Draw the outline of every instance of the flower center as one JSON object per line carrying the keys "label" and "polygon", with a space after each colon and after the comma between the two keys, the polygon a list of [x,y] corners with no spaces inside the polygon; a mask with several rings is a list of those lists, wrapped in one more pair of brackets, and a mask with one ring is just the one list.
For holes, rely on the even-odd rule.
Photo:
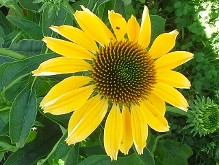
{"label": "flower center", "polygon": [[149,94],[155,83],[156,73],[154,64],[154,60],[150,56],[146,50],[141,47],[136,43],[128,42],[120,42],[110,43],[109,45],[102,48],[99,51],[96,55],[96,58],[93,62],[93,68],[92,75],[96,85],[98,92],[114,102],[120,104],[125,104],[129,105],[134,104],[139,104],[142,100],[146,99]]}

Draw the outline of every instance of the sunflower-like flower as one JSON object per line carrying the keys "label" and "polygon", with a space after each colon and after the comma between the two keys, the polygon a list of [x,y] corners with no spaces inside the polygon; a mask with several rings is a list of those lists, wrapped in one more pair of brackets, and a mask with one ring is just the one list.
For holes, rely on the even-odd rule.
{"label": "sunflower-like flower", "polygon": [[112,159],[116,160],[119,149],[122,153],[127,154],[133,143],[138,153],[142,154],[145,146],[148,134],[148,126],[159,132],[164,132],[169,130],[168,122],[164,116],[165,112],[165,102],[170,104],[183,110],[187,110],[188,104],[185,98],[174,88],[190,88],[190,83],[186,77],[180,73],[172,70],[178,66],[193,58],[193,54],[185,51],[176,51],[169,53],[175,45],[175,41],[178,34],[176,30],[169,33],[162,34],[157,37],[150,48],[148,49],[151,37],[151,25],[148,8],[145,5],[140,26],[135,17],[133,15],[127,22],[120,14],[113,11],[108,11],[108,16],[113,32],[93,13],[88,9],[82,6],[83,11],[76,11],[74,16],[81,29],[67,25],[57,26],[52,26],[51,29],[66,38],[69,41],[48,37],[44,37],[43,41],[45,42],[48,48],[62,56],[45,61],[32,73],[36,76],[43,76],[81,72],[85,72],[84,76],[71,76],[65,79],[53,87],[44,98],[40,105],[45,111],[55,115],[59,115],[73,112],[68,125],[68,136],[66,140],[67,144],[74,144],[87,138],[100,124],[107,114],[104,131],[104,145],[106,152]]}

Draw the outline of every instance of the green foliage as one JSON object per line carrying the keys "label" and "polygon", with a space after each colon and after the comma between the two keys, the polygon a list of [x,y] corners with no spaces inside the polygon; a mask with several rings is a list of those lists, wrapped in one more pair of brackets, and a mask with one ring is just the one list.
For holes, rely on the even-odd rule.
{"label": "green foliage", "polygon": [[[219,36],[218,32],[219,26],[218,19],[219,13],[218,9],[219,5],[213,0],[204,1],[200,0],[187,1],[179,0],[156,1],[134,0],[56,0],[0,0],[0,4],[3,6],[0,11],[0,131],[0,164],[11,165],[30,165],[34,164],[41,165],[69,165],[73,164],[84,165],[95,164],[99,165],[103,164],[108,165],[131,165],[135,164],[144,165],[168,165],[177,164],[181,165],[194,164],[215,164],[219,162],[219,135],[218,128],[201,137],[191,136],[191,133],[194,128],[188,126],[187,120],[192,121],[188,113],[180,111],[176,108],[168,106],[167,111],[172,112],[167,114],[170,127],[170,132],[161,135],[150,130],[147,147],[141,155],[136,154],[133,148],[127,157],[120,153],[117,161],[112,161],[106,156],[102,142],[103,136],[103,130],[101,127],[97,129],[86,140],[79,144],[68,146],[65,141],[67,134],[67,126],[71,114],[55,116],[50,114],[44,114],[39,107],[39,103],[53,85],[66,77],[62,76],[42,77],[33,78],[31,72],[38,67],[41,62],[57,56],[47,49],[41,40],[45,36],[60,37],[49,29],[50,26],[55,25],[59,26],[64,24],[77,26],[73,14],[76,10],[80,10],[80,5],[83,5],[99,16],[109,26],[108,14],[108,10],[114,10],[120,13],[127,19],[132,15],[135,15],[140,23],[144,4],[149,7],[152,26],[152,41],[160,34],[167,31],[178,29],[180,33],[177,42],[176,49],[189,51],[195,54],[194,59],[178,69],[186,75],[190,80],[192,84],[192,89],[183,94],[190,100],[194,100],[195,95],[209,97],[215,104],[219,103],[218,91],[219,87],[219,62],[217,58],[219,46]],[[190,108],[195,109],[200,108],[197,103]],[[207,102],[203,101],[201,106],[206,106]],[[201,131],[196,126],[197,131]]]}

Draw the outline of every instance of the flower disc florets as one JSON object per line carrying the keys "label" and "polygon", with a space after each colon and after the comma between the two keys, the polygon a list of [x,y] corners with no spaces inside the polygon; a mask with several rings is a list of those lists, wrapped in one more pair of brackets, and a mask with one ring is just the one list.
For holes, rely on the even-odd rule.
{"label": "flower disc florets", "polygon": [[110,43],[109,45],[104,47],[96,54],[96,58],[93,64],[93,72],[92,74],[95,81],[98,92],[106,97],[116,103],[129,105],[132,104],[139,104],[141,100],[146,99],[149,94],[155,83],[156,73],[154,65],[154,60],[150,56],[147,51],[138,45],[138,44],[127,41],[125,42],[121,41],[121,42]]}

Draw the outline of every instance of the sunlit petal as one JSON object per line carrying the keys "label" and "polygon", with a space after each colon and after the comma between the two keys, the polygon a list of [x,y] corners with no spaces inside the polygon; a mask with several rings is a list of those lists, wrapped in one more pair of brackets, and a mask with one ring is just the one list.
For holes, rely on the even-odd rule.
{"label": "sunlit petal", "polygon": [[134,16],[130,16],[132,17],[128,20],[127,26],[127,30],[128,36],[129,41],[136,42],[138,41],[140,30],[140,26],[135,17]]}
{"label": "sunlit petal", "polygon": [[113,106],[108,116],[105,124],[104,133],[104,145],[107,155],[109,155],[111,158],[111,160],[117,160],[117,157],[121,142],[122,134],[122,116],[120,111],[119,106],[113,105]]}
{"label": "sunlit petal", "polygon": [[154,59],[162,56],[172,50],[172,49],[175,45],[177,34],[178,36],[178,31],[174,30],[174,31],[168,33],[164,33],[158,36],[154,41],[149,51],[149,55],[150,54],[153,59],[154,57]]}

